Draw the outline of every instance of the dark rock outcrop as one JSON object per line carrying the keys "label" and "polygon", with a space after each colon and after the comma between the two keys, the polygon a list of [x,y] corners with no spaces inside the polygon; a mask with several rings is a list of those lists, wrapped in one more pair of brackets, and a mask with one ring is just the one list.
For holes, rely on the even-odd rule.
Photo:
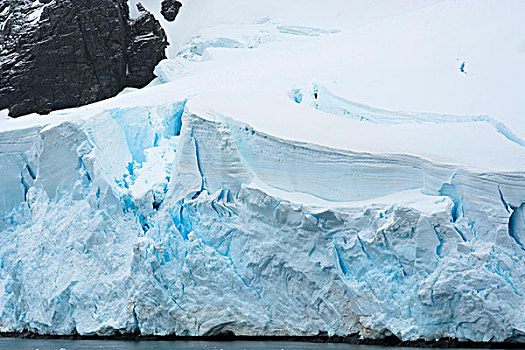
{"label": "dark rock outcrop", "polygon": [[178,1],[174,0],[164,0],[161,4],[161,13],[166,20],[172,22],[170,21],[174,21],[182,5],[183,4]]}
{"label": "dark rock outcrop", "polygon": [[151,14],[142,9],[140,17],[135,20],[130,19],[126,0],[2,0],[0,4],[0,109],[9,108],[10,115],[14,117],[33,112],[46,113],[58,109],[78,106],[114,96],[126,86],[142,87],[154,78],[153,67],[165,57],[164,50],[167,45],[166,36],[160,25]]}
{"label": "dark rock outcrop", "polygon": [[153,71],[158,62],[165,58],[165,49],[167,45],[167,41],[165,33],[157,20],[139,4],[138,8],[142,15],[131,24],[128,33],[127,60],[128,70],[126,85],[132,87],[140,88],[148,84],[154,77]]}

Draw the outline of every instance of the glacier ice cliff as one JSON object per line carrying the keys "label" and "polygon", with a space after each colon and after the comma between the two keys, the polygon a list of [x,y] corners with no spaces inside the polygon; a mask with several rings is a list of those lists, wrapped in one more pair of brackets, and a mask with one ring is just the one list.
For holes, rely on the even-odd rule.
{"label": "glacier ice cliff", "polygon": [[343,335],[359,332],[363,337],[378,338],[393,334],[404,340],[456,337],[462,340],[493,341],[513,340],[525,334],[525,172],[480,172],[404,154],[376,154],[334,149],[275,137],[226,116],[194,110],[185,99],[174,103],[149,107],[110,109],[93,116],[54,118],[50,123],[0,130],[0,332],[27,331],[49,334],[107,334],[139,331],[143,334],[214,335],[228,330],[238,335],[314,335],[320,332]]}

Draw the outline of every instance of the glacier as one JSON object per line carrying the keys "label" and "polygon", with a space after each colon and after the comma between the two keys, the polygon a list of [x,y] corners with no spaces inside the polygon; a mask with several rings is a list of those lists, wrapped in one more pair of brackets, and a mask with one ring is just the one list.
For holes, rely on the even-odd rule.
{"label": "glacier", "polygon": [[[502,10],[494,1],[458,2],[405,2],[411,11],[392,11],[379,5],[357,24],[331,20],[329,8],[314,8],[315,16],[302,18],[292,10],[299,2],[291,1],[286,15],[272,13],[279,4],[248,5],[240,20],[230,13],[239,3],[226,1],[221,18],[218,3],[208,2],[215,12],[203,13],[195,2],[185,3],[173,24],[163,20],[154,0],[141,2],[161,21],[169,37],[168,59],[156,66],[157,79],[150,86],[79,108],[0,121],[0,332],[96,335],[139,332],[144,335],[208,336],[232,332],[237,335],[355,335],[375,339],[393,335],[403,340],[454,338],[465,341],[525,341],[525,164],[524,133],[519,120],[523,106],[514,101],[521,94],[523,66],[508,78],[516,89],[503,87],[499,77],[490,74],[494,57],[481,55],[486,45],[477,31],[466,30],[458,46],[456,26],[468,14],[474,28],[484,28],[488,16]],[[393,32],[414,33],[414,42],[444,26],[442,44],[427,40],[415,50],[392,50],[386,42],[401,45]],[[499,37],[523,23],[517,10],[493,21],[506,21],[490,39],[494,55],[512,52]],[[469,75],[461,74],[454,64],[459,46],[469,58]],[[369,72],[363,68],[388,53],[390,61]],[[419,69],[405,76],[406,88],[400,88],[399,72],[419,64]],[[361,5],[331,1],[349,15]],[[439,46],[442,60],[427,60],[435,45]],[[482,82],[492,99],[474,88]],[[508,53],[508,63],[518,62],[521,56]],[[411,25],[420,26],[423,34],[413,31]],[[378,40],[370,47],[370,36]]]}
{"label": "glacier", "polygon": [[211,335],[228,330],[240,335],[301,335],[358,333],[375,338],[393,334],[406,340],[452,337],[469,340],[502,341],[524,332],[524,223],[525,173],[479,173],[406,155],[389,156],[339,150],[286,140],[263,133],[225,116],[195,114],[185,100],[170,105],[106,111],[86,119],[60,120],[51,125],[2,131],[2,234],[0,278],[2,331],[30,331],[47,334],[110,334],[117,331],[150,334]]}

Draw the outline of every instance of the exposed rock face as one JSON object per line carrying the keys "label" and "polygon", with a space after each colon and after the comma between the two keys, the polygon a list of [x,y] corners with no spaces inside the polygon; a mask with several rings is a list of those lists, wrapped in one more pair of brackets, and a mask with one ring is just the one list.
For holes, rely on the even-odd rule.
{"label": "exposed rock face", "polygon": [[161,5],[161,13],[167,21],[174,21],[182,5],[183,4],[178,1],[174,0],[164,0]]}
{"label": "exposed rock face", "polygon": [[129,10],[124,0],[93,0],[89,1],[71,0],[48,0],[37,2],[29,0],[10,0],[0,3],[0,109],[9,108],[11,116],[16,117],[32,112],[47,113],[53,110],[77,106],[111,97],[127,86],[140,87],[146,85],[153,77],[153,67],[164,57],[164,50],[167,45],[165,33],[150,13],[142,11],[142,16],[133,21],[129,17]]}
{"label": "exposed rock face", "polygon": [[150,82],[154,77],[153,71],[158,62],[167,57],[164,52],[167,45],[167,40],[164,31],[157,20],[139,4],[138,8],[142,15],[132,23],[128,31],[127,56],[128,72],[126,81],[126,85],[139,88],[144,86]]}

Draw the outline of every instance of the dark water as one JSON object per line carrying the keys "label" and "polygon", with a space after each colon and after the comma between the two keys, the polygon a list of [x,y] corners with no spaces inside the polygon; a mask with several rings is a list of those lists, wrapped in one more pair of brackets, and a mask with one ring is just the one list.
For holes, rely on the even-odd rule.
{"label": "dark water", "polygon": [[68,340],[46,339],[30,339],[0,338],[0,350],[70,350],[105,349],[115,350],[119,349],[130,350],[196,350],[200,349],[213,350],[275,350],[312,350],[316,349],[325,350],[389,350],[389,348],[372,346],[363,346],[344,344],[322,344],[295,342],[257,341],[225,341],[227,342],[213,341],[129,341],[107,340]]}
{"label": "dark water", "polygon": [[43,339],[30,339],[0,338],[0,350],[72,350],[103,349],[115,350],[119,349],[128,350],[177,350],[181,349],[194,350],[200,349],[213,350],[302,350],[312,350],[316,349],[323,350],[395,350],[409,349],[414,350],[414,348],[399,348],[375,346],[340,344],[290,342],[268,341],[230,341],[226,342],[204,341],[128,341],[106,340],[65,340]]}

